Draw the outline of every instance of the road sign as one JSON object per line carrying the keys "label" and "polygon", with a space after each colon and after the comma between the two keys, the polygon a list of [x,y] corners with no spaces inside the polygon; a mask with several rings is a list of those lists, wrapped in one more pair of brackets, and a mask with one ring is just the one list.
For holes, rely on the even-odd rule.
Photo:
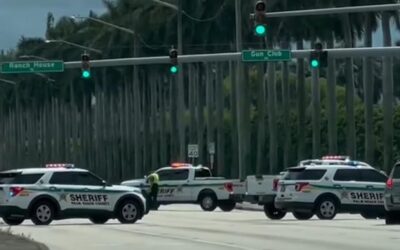
{"label": "road sign", "polygon": [[191,158],[198,158],[199,156],[199,149],[198,144],[189,144],[188,147],[188,157]]}
{"label": "road sign", "polygon": [[255,62],[274,61],[288,61],[292,59],[292,54],[290,50],[246,50],[242,51],[242,61],[245,62]]}
{"label": "road sign", "polygon": [[64,62],[62,61],[17,61],[13,62],[6,62],[1,64],[0,72],[5,74],[22,73],[35,73],[58,72],[63,72],[64,70]]}
{"label": "road sign", "polygon": [[208,148],[209,154],[215,154],[215,142],[212,142],[208,143]]}

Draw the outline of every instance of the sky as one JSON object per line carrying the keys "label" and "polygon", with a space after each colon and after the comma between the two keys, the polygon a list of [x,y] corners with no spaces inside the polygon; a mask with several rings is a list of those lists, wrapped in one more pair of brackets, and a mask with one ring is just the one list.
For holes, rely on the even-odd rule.
{"label": "sky", "polygon": [[[74,15],[87,16],[90,10],[91,10],[98,14],[103,14],[106,10],[101,0],[0,0],[0,50],[6,50],[15,48],[17,43],[21,36],[30,37],[40,37],[44,38],[46,27],[46,20],[48,12],[52,12],[56,22],[61,17]],[[374,46],[382,46],[382,30],[379,29],[374,36]],[[400,32],[396,30],[393,22],[392,28],[393,42],[400,40]]]}
{"label": "sky", "polygon": [[30,37],[40,37],[44,38],[46,27],[46,21],[48,12],[52,12],[56,22],[61,17],[74,15],[87,16],[91,10],[98,14],[101,14],[105,12],[105,8],[101,0],[0,0],[0,49],[9,50],[7,49],[15,48],[17,43],[21,36]]}

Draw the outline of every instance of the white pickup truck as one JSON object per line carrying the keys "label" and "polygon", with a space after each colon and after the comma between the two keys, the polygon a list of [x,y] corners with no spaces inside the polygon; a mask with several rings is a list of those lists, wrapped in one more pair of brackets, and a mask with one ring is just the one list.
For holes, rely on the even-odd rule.
{"label": "white pickup truck", "polygon": [[[159,192],[157,198],[159,204],[163,205],[181,203],[190,203],[199,204],[204,211],[212,211],[218,207],[224,211],[230,211],[235,208],[236,202],[231,197],[234,187],[241,186],[240,181],[238,180],[229,180],[222,177],[212,177],[212,174],[209,168],[199,165],[200,166],[194,166],[190,164],[182,163],[175,163],[170,166],[161,168],[155,171],[159,176]],[[146,175],[143,179],[129,180],[122,182],[121,185],[136,187],[141,188],[143,193],[149,190],[149,185]]]}
{"label": "white pickup truck", "polygon": [[235,185],[234,189],[234,193],[231,194],[230,198],[236,202],[242,203],[243,202],[248,202],[254,204],[263,205],[265,214],[269,219],[276,220],[282,219],[286,215],[286,211],[275,208],[274,202],[276,195],[278,182],[285,172],[282,172],[278,175],[267,175],[257,176],[253,175],[247,176],[245,181]]}

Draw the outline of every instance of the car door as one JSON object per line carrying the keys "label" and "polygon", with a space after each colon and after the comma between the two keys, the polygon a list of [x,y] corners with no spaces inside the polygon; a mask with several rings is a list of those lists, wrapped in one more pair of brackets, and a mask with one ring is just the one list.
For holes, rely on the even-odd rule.
{"label": "car door", "polygon": [[161,203],[162,201],[167,202],[174,202],[187,201],[190,197],[190,192],[186,192],[187,190],[186,185],[188,181],[189,173],[189,169],[164,169],[166,170],[161,170],[156,173],[159,175],[159,188],[158,199]]}
{"label": "car door", "polygon": [[77,171],[75,172],[55,172],[49,181],[50,185],[49,189],[57,193],[59,197],[58,199],[62,209],[68,209],[108,210],[112,210],[112,203],[110,195],[106,191],[104,186],[102,180],[88,172],[81,172]]}
{"label": "car door", "polygon": [[341,190],[340,198],[342,203],[345,207],[347,205],[350,210],[357,210],[359,206],[372,205],[383,205],[383,194],[385,183],[385,176],[373,169],[359,169],[355,168],[353,169],[338,169],[335,174],[333,179],[334,183],[334,187]]}

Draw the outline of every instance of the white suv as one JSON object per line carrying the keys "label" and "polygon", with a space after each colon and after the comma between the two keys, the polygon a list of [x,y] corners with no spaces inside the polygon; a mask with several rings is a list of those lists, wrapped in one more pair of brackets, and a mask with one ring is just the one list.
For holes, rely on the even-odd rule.
{"label": "white suv", "polygon": [[384,217],[385,213],[383,199],[387,176],[383,173],[365,163],[351,160],[347,157],[337,156],[328,156],[321,159],[311,160],[307,160],[300,162],[299,166],[289,168],[288,171],[278,183],[278,192],[275,201],[275,205],[277,208],[292,212],[297,219],[304,220],[309,219],[315,214],[321,219],[333,219],[337,213],[358,213],[368,219]]}
{"label": "white suv", "polygon": [[72,164],[49,164],[44,168],[35,168],[11,170],[0,172],[0,215],[7,224],[12,225],[19,225],[26,219],[31,219],[34,224],[39,225],[48,225],[54,220],[73,218],[89,218],[94,224],[104,224],[108,219],[116,218],[122,223],[133,223],[142,218],[147,211],[145,199],[138,188],[108,185],[105,181],[88,171],[83,169],[74,168]]}

